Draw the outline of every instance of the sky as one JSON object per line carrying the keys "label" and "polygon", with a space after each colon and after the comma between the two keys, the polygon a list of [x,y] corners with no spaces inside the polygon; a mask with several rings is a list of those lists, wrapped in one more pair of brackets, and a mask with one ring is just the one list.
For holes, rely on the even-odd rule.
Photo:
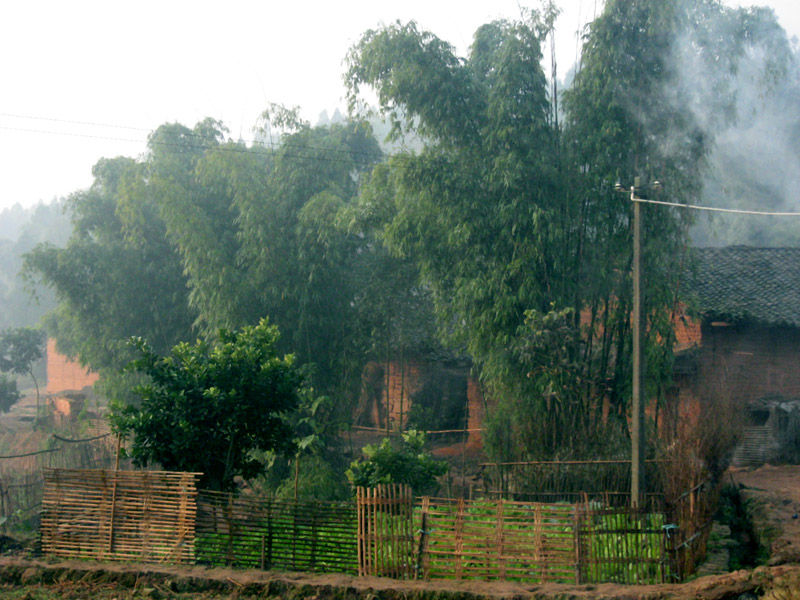
{"label": "sky", "polygon": [[[0,11],[0,211],[17,203],[26,207],[65,196],[92,183],[91,168],[100,157],[138,156],[144,152],[147,134],[163,123],[176,121],[189,126],[208,116],[226,123],[233,138],[250,139],[258,116],[270,102],[301,107],[303,116],[314,124],[322,111],[344,110],[343,60],[350,46],[368,29],[397,20],[412,20],[453,44],[460,55],[465,55],[473,33],[479,25],[497,18],[519,18],[521,6],[539,5],[526,0],[358,0],[293,2],[230,0],[223,2],[168,0],[36,1],[3,2]],[[578,54],[577,32],[602,9],[602,0],[561,0],[562,14],[557,23],[556,49],[560,75],[566,72]],[[793,36],[800,37],[800,2],[796,0],[770,0],[759,3],[773,7],[783,27]],[[724,0],[731,7],[751,3]]]}

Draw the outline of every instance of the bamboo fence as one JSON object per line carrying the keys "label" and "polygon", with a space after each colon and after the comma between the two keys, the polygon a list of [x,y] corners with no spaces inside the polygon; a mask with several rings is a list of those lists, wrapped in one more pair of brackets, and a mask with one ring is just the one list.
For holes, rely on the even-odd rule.
{"label": "bamboo fence", "polygon": [[531,582],[651,584],[677,580],[689,575],[703,554],[711,502],[703,484],[683,494],[671,512],[649,512],[623,507],[609,507],[585,498],[579,503],[538,503],[504,500],[477,500],[426,498],[415,504],[409,487],[392,484],[357,489],[356,502],[339,503],[281,500],[274,498],[194,490],[196,474],[124,471],[70,471],[45,469],[45,488],[41,529],[43,550],[52,556],[108,559],[178,561],[256,568],[325,573],[343,573],[401,578],[507,580]]}
{"label": "bamboo fence", "polygon": [[199,562],[255,568],[326,573],[339,572],[356,574],[358,570],[356,506],[351,502],[341,503],[313,501],[290,501],[258,496],[235,496],[229,493],[202,491],[198,497],[196,528],[196,557]]}
{"label": "bamboo fence", "polygon": [[196,479],[199,474],[143,471],[79,470],[45,469],[40,532],[44,553],[58,557],[121,560],[193,562],[194,548]]}
{"label": "bamboo fence", "polygon": [[426,579],[460,579],[509,580],[540,583],[587,583],[614,582],[630,584],[660,583],[668,579],[670,565],[663,527],[663,516],[625,508],[596,508],[589,504],[554,504],[507,501],[473,501],[423,498],[418,520],[420,534],[417,576]]}
{"label": "bamboo fence", "polygon": [[420,576],[425,579],[464,579],[575,582],[576,555],[572,529],[575,511],[572,505],[551,505],[506,501],[473,501],[424,498],[419,520],[421,535]]}
{"label": "bamboo fence", "polygon": [[597,583],[612,582],[626,584],[649,584],[662,583],[674,580],[674,561],[663,513],[652,513],[634,508],[591,508],[586,505],[577,505],[575,515],[575,539],[577,563],[576,583]]}
{"label": "bamboo fence", "polygon": [[[629,460],[557,460],[553,461],[528,461],[481,463],[482,478],[487,487],[476,491],[491,497],[543,503],[565,502],[580,503],[586,496],[608,506],[626,507],[630,500],[630,484],[631,469]],[[647,507],[653,510],[664,510],[663,486],[659,461],[647,460],[646,464],[648,487],[652,492],[647,495]]]}
{"label": "bamboo fence", "polygon": [[412,573],[414,538],[412,530],[413,516],[412,492],[409,486],[401,484],[382,484],[371,488],[357,487],[358,527],[358,555],[359,575],[381,576],[399,578],[409,578]]}
{"label": "bamboo fence", "polygon": [[671,550],[676,579],[682,580],[693,574],[706,557],[706,548],[719,498],[720,484],[713,485],[711,481],[705,480],[678,496],[667,508],[670,522],[678,525],[673,528],[669,528],[666,532]]}

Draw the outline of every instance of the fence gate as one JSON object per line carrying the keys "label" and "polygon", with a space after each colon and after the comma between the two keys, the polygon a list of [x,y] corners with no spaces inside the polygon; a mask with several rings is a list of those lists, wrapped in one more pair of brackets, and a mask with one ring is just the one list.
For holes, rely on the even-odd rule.
{"label": "fence gate", "polygon": [[357,487],[359,576],[369,575],[402,578],[410,578],[412,571],[411,566],[413,561],[412,494],[410,486],[402,484],[382,484],[373,488]]}

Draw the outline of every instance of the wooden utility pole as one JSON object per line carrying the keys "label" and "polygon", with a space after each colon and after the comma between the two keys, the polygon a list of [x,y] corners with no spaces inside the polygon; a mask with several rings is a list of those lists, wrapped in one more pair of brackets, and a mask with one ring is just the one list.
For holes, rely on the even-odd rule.
{"label": "wooden utility pole", "polygon": [[632,352],[632,441],[631,506],[644,507],[646,483],[645,478],[645,460],[646,434],[644,422],[645,411],[644,392],[644,364],[643,349],[644,331],[642,309],[641,268],[641,224],[640,203],[636,200],[635,192],[639,182],[637,178],[630,191],[634,214],[633,221],[633,314],[632,333],[633,337]]}

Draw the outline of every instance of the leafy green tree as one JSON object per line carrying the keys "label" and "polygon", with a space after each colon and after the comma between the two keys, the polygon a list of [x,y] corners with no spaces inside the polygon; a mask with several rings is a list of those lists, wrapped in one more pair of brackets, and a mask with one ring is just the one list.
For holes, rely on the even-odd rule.
{"label": "leafy green tree", "polygon": [[187,283],[179,255],[166,237],[166,228],[152,199],[150,164],[122,157],[101,160],[93,167],[94,181],[90,188],[71,195],[67,201],[73,224],[73,233],[64,248],[45,243],[37,245],[25,258],[25,273],[32,285],[49,287],[55,291],[59,305],[45,318],[45,328],[56,341],[60,351],[100,374],[103,387],[121,393],[131,384],[120,380],[120,372],[132,357],[125,341],[133,336],[144,336],[158,352],[165,352],[179,341],[191,339],[195,314],[189,306]]}
{"label": "leafy green tree", "polygon": [[[584,42],[580,69],[565,96],[564,161],[573,166],[569,180],[573,202],[568,203],[564,230],[572,245],[574,309],[588,315],[586,345],[582,348],[581,376],[610,402],[611,415],[624,426],[630,393],[631,233],[631,207],[627,196],[613,192],[615,180],[629,187],[639,178],[643,186],[636,195],[681,203],[695,203],[702,190],[709,152],[720,129],[736,119],[732,73],[737,72],[745,56],[767,52],[768,73],[784,70],[788,54],[775,34],[774,18],[754,18],[749,9],[727,9],[718,2],[645,1],[635,2],[616,0],[607,2],[602,13],[590,26]],[[648,205],[643,211],[643,293],[647,318],[646,354],[648,393],[662,402],[672,373],[673,316],[688,261],[687,250],[692,213]],[[657,179],[666,183],[661,193],[645,185]]]}
{"label": "leafy green tree", "polygon": [[33,368],[34,364],[43,357],[44,335],[42,331],[28,327],[24,328],[7,329],[0,334],[0,372],[19,374],[28,374],[32,379],[36,388],[37,408],[37,416],[39,411],[40,395],[38,383]]}
{"label": "leafy green tree", "polygon": [[189,301],[198,316],[196,323],[202,332],[210,333],[219,327],[238,327],[267,315],[286,333],[282,348],[295,350],[300,364],[314,363],[313,384],[324,394],[341,399],[351,397],[360,369],[360,342],[354,342],[358,327],[353,273],[365,247],[362,241],[339,224],[339,214],[356,197],[362,175],[381,154],[368,126],[352,122],[312,128],[298,117],[296,111],[273,106],[265,113],[263,130],[284,132],[272,153],[258,145],[248,146],[232,142],[209,146],[198,159],[183,166],[179,177],[170,170],[153,174],[154,197],[167,226],[167,234],[179,251],[190,291]]}
{"label": "leafy green tree", "polygon": [[534,16],[523,23],[495,22],[479,28],[467,59],[459,60],[450,46],[412,24],[395,24],[378,31],[368,31],[351,52],[347,76],[354,106],[361,86],[375,87],[381,108],[394,124],[394,136],[411,130],[428,143],[419,153],[404,153],[375,168],[361,198],[371,215],[378,236],[394,254],[411,260],[421,276],[421,287],[432,295],[440,336],[453,347],[471,356],[492,393],[513,403],[530,390],[527,366],[514,355],[513,343],[528,310],[547,311],[554,300],[560,307],[573,305],[571,272],[567,271],[571,250],[564,235],[562,219],[568,197],[558,175],[559,154],[545,77],[541,68],[540,39],[549,26],[549,17]]}
{"label": "leafy green tree", "polygon": [[[499,21],[479,27],[467,58],[456,57],[451,46],[411,24],[397,23],[365,34],[349,53],[347,76],[351,108],[357,108],[362,86],[373,87],[395,138],[409,131],[427,142],[422,151],[401,153],[374,170],[361,198],[377,236],[393,254],[410,259],[419,270],[422,287],[432,294],[441,338],[471,356],[496,406],[489,419],[489,449],[498,459],[521,460],[607,448],[606,441],[626,436],[630,393],[631,205],[627,198],[614,192],[614,183],[667,181],[660,199],[685,203],[697,193],[716,124],[703,121],[694,102],[711,100],[715,119],[731,119],[727,75],[752,48],[769,49],[772,29],[743,11],[731,11],[712,1],[700,3],[613,0],[587,31],[580,71],[563,98],[564,119],[559,126],[541,67],[541,41],[552,29],[554,11],[534,12],[520,22]],[[689,218],[683,213],[656,208],[645,210],[644,239],[648,327],[647,354],[649,393],[662,397],[671,376],[671,317],[684,264]],[[722,63],[712,93],[699,98],[676,70],[681,51],[700,64]],[[697,33],[697,42],[677,47],[689,30]],[[781,53],[776,53],[769,72],[781,70]],[[715,30],[720,18],[729,25],[727,36]],[[644,187],[638,197],[656,193]],[[604,405],[611,408],[608,419],[603,418]]]}
{"label": "leafy green tree", "polygon": [[236,331],[220,330],[216,342],[179,343],[168,356],[160,356],[141,338],[133,342],[139,356],[129,367],[150,380],[133,391],[142,399],[137,406],[130,405],[116,409],[112,421],[119,433],[133,435],[131,455],[135,464],[142,466],[157,463],[165,469],[203,473],[200,484],[207,489],[228,491],[234,488],[234,477],[252,478],[264,472],[267,465],[253,456],[254,451],[290,452],[293,448],[293,432],[285,417],[297,408],[302,377],[291,356],[279,357],[275,347],[279,336],[278,329],[264,318],[257,326],[247,326]]}
{"label": "leafy green tree", "polygon": [[19,401],[21,397],[17,385],[16,380],[4,373],[0,373],[0,411],[7,412],[11,409],[11,407]]}
{"label": "leafy green tree", "polygon": [[430,453],[425,450],[425,433],[410,430],[403,434],[400,442],[393,445],[390,439],[384,438],[380,445],[366,445],[362,451],[366,458],[354,461],[346,473],[348,478],[354,486],[372,487],[379,484],[394,483],[408,484],[416,494],[422,494],[436,488],[436,477],[443,475],[449,470],[447,463],[435,460]]}

